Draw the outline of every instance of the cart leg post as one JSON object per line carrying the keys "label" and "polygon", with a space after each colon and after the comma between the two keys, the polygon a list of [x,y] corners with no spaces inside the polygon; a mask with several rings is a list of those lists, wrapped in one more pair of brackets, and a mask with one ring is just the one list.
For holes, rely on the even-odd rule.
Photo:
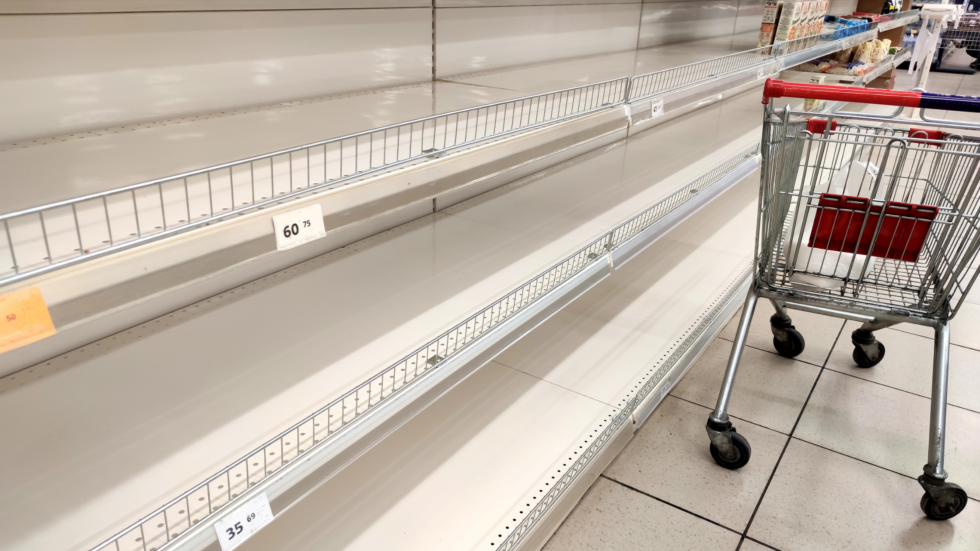
{"label": "cart leg post", "polygon": [[931,401],[930,430],[928,453],[928,462],[924,467],[924,473],[917,479],[925,492],[919,505],[928,517],[935,520],[947,520],[962,511],[967,502],[967,495],[958,485],[946,482],[947,474],[944,468],[944,455],[946,412],[949,366],[949,348],[950,344],[949,325],[945,323],[936,327],[935,332],[933,378]]}
{"label": "cart leg post", "polygon": [[805,347],[805,341],[801,333],[797,331],[783,303],[773,299],[771,300],[776,312],[770,319],[771,330],[773,334],[773,345],[777,352],[784,357],[791,358],[795,357],[802,353]]}
{"label": "cart leg post", "polygon": [[758,298],[756,290],[753,286],[748,292],[742,311],[727,367],[714,411],[709,416],[706,427],[711,444],[711,453],[716,462],[726,468],[735,469],[747,464],[751,450],[743,436],[737,434],[727,415],[727,409],[735,377]]}

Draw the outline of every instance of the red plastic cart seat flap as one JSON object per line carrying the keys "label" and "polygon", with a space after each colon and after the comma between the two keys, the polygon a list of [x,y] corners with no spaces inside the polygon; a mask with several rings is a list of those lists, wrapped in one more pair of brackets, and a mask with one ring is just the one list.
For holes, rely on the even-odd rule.
{"label": "red plastic cart seat flap", "polygon": [[[812,118],[807,120],[807,131],[808,131],[815,135],[822,134],[825,132],[828,121],[826,119]],[[833,121],[831,124],[831,131],[835,131],[837,128],[837,121]]]}
{"label": "red plastic cart seat flap", "polygon": [[[923,129],[910,127],[908,133],[909,141],[913,143],[928,143],[923,140],[943,140],[945,137],[945,132],[938,129]],[[930,145],[940,146],[940,144],[931,143]]]}
{"label": "red plastic cart seat flap", "polygon": [[882,209],[881,205],[871,205],[870,212],[866,213],[869,203],[869,198],[829,194],[820,195],[808,244],[812,248],[867,255],[870,247],[871,256],[911,262],[917,261],[932,223],[938,214],[939,207],[890,201],[884,207],[885,218],[872,248],[872,242]]}

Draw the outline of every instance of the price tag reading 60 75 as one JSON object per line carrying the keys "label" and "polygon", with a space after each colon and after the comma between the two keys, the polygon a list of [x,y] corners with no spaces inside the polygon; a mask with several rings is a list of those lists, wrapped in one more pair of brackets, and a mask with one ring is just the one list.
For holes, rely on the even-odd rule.
{"label": "price tag reading 60 75", "polygon": [[215,529],[222,551],[230,551],[238,546],[271,521],[273,517],[266,493],[261,493],[221,519],[217,520],[214,524]]}
{"label": "price tag reading 60 75", "polygon": [[326,236],[322,214],[322,210],[319,204],[310,206],[273,217],[273,225],[276,236],[277,250],[281,251],[295,247],[320,238]]}

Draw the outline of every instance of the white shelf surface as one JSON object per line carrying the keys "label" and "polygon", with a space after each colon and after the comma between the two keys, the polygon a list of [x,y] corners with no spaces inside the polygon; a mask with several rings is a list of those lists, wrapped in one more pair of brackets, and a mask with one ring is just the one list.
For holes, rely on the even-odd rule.
{"label": "white shelf surface", "polygon": [[759,178],[749,177],[701,211],[501,355],[292,508],[239,548],[243,551],[278,549],[282,551],[408,549],[493,550],[522,516],[580,449],[588,444],[637,384],[649,377],[658,362],[750,263]]}
{"label": "white shelf surface", "polygon": [[672,67],[734,52],[731,37],[628,51],[492,72],[483,76],[464,76],[445,81],[270,105],[76,134],[39,139],[24,143],[0,144],[0,165],[5,166],[5,180],[17,183],[4,198],[4,213],[90,194],[361,131],[441,113]]}
{"label": "white shelf surface", "polygon": [[450,81],[496,88],[519,90],[526,94],[534,94],[567,87],[603,81],[624,76],[635,76],[756,48],[757,32],[688,42],[677,43],[622,52],[571,59],[451,77]]}
{"label": "white shelf surface", "polygon": [[595,152],[456,206],[225,293],[0,380],[0,417],[13,421],[0,425],[0,438],[12,445],[0,477],[6,498],[0,512],[0,530],[9,546],[28,549],[86,549],[222,468],[284,428],[384,368],[419,345],[754,142],[760,136],[761,110],[758,94],[748,93],[687,115],[620,145]]}

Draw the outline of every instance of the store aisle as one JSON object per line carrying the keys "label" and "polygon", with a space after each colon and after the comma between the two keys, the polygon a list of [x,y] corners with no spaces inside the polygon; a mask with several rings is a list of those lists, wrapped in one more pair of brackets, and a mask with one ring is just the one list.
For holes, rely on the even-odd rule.
{"label": "store aisle", "polygon": [[850,322],[792,311],[794,323],[806,337],[807,349],[797,360],[784,359],[773,352],[768,324],[772,306],[760,301],[730,407],[737,429],[752,443],[752,461],[738,472],[718,468],[709,455],[704,423],[716,397],[738,319],[737,315],[588,492],[545,547],[546,551],[625,549],[742,550],[949,550],[980,549],[980,442],[974,436],[980,432],[980,332],[976,328],[980,307],[973,298],[954,320],[948,426],[947,459],[950,480],[959,483],[973,498],[963,513],[945,524],[925,519],[917,504],[922,493],[916,479],[926,458],[932,341],[919,327],[901,326],[878,333],[888,352],[881,365],[866,371],[853,366]]}

